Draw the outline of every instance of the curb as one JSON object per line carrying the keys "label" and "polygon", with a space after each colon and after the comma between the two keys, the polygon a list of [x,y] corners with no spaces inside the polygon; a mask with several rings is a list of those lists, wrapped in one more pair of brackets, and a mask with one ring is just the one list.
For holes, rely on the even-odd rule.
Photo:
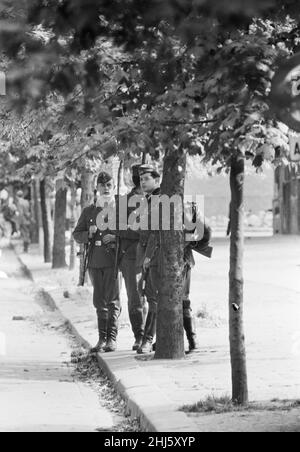
{"label": "curb", "polygon": [[[178,408],[170,409],[174,404],[160,391],[159,387],[155,386],[151,383],[147,374],[138,366],[129,368],[128,374],[118,379],[118,369],[114,369],[114,364],[109,362],[101,354],[97,354],[97,360],[100,368],[112,383],[116,391],[122,398],[126,402],[128,414],[133,418],[138,418],[144,432],[197,432],[196,424],[183,412],[178,411]],[[62,312],[55,300],[49,292],[42,288],[39,292],[51,310],[57,310],[60,314],[67,328],[71,334],[82,347],[87,350],[91,348],[91,344],[85,339],[82,336],[73,324]],[[14,246],[11,247],[15,253],[26,276],[34,283],[34,278],[30,270],[18,255]],[[143,383],[133,385],[133,379]]]}

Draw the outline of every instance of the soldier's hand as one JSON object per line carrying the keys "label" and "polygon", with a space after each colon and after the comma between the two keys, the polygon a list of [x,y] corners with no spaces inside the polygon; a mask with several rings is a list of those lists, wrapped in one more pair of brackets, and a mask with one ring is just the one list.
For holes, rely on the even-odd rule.
{"label": "soldier's hand", "polygon": [[96,225],[92,225],[91,227],[90,225],[89,232],[89,238],[92,238],[95,233],[96,233],[98,229]]}
{"label": "soldier's hand", "polygon": [[147,257],[148,258],[145,258],[143,266],[144,271],[147,271],[149,269],[151,261],[151,259]]}
{"label": "soldier's hand", "polygon": [[111,243],[114,243],[116,241],[116,237],[115,236],[111,234],[108,234],[103,237],[103,242],[106,246],[107,245]]}

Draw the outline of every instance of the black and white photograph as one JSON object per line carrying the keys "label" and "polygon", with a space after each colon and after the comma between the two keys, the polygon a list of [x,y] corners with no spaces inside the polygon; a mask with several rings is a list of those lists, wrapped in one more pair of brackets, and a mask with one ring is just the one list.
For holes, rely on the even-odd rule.
{"label": "black and white photograph", "polygon": [[100,433],[99,447],[122,450],[200,448],[202,433],[300,433],[300,0],[0,0],[0,433]]}

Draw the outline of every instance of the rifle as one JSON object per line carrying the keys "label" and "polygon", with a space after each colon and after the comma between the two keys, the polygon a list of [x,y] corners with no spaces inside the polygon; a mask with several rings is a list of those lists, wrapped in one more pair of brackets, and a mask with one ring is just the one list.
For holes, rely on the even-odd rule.
{"label": "rifle", "polygon": [[119,230],[120,226],[119,223],[120,223],[119,219],[120,193],[121,176],[123,165],[123,160],[121,160],[120,163],[118,173],[117,190],[116,211],[117,232],[116,241],[115,256],[114,273],[116,281],[118,279],[119,271],[119,262],[120,242]]}
{"label": "rifle", "polygon": [[141,279],[138,284],[138,292],[143,303],[146,301],[146,288],[147,282],[149,275],[150,269],[148,268],[147,270],[143,270]]}
{"label": "rifle", "polygon": [[[204,232],[203,236],[201,240],[195,242],[191,242],[190,245],[192,250],[208,258],[212,258],[213,251],[213,247],[211,246],[212,232],[211,227],[207,225],[204,223]],[[195,204],[193,202],[192,210],[193,208],[193,222],[196,223],[197,221],[197,208]]]}
{"label": "rifle", "polygon": [[[139,280],[138,288],[138,292],[143,302],[145,301],[146,297],[146,288],[148,279],[150,272],[150,264],[149,266],[147,269],[142,268],[142,276],[140,282]],[[159,248],[159,246],[156,246],[155,249],[154,249],[150,259],[150,263],[151,263],[155,255]]]}
{"label": "rifle", "polygon": [[[91,240],[90,238],[88,242],[88,243],[83,245],[85,246],[84,247],[83,252],[79,253],[78,252],[78,256],[83,256],[83,269],[79,282],[79,286],[84,287],[86,278],[86,275],[88,267],[90,254],[95,242],[96,233]],[[96,206],[96,198],[94,198],[94,202],[93,205]]]}
{"label": "rifle", "polygon": [[88,265],[89,258],[90,242],[89,243],[84,245],[83,256],[83,270],[79,284],[80,286],[84,287],[85,283],[86,276]]}
{"label": "rifle", "polygon": [[95,244],[96,236],[96,234],[94,234],[92,239],[89,239],[89,240],[88,244],[85,244],[84,247],[83,254],[82,252],[83,258],[83,268],[82,277],[80,281],[80,286],[84,287],[85,283],[86,275],[88,268],[89,261],[90,255],[92,251]]}

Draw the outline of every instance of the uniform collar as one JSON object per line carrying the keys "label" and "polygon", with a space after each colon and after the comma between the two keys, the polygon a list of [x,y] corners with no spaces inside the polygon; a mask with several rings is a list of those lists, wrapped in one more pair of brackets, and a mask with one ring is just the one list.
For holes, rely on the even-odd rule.
{"label": "uniform collar", "polygon": [[154,190],[151,194],[146,195],[147,200],[150,200],[152,196],[156,196],[161,194],[161,190],[159,186],[158,188]]}
{"label": "uniform collar", "polygon": [[107,199],[103,197],[99,197],[96,202],[96,207],[99,208],[104,208],[106,206],[110,207],[114,207],[116,202],[115,197],[113,197],[108,200]]}
{"label": "uniform collar", "polygon": [[129,192],[129,196],[138,195],[143,195],[142,189],[139,187],[133,187],[130,193]]}

